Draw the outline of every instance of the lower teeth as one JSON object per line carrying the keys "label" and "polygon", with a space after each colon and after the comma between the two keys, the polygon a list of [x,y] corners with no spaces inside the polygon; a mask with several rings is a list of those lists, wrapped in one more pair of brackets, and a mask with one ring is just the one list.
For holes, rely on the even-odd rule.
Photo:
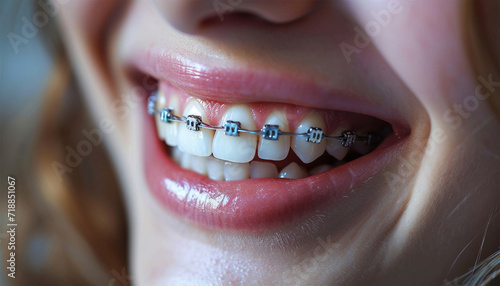
{"label": "lower teeth", "polygon": [[[277,178],[298,179],[319,174],[334,168],[334,164],[321,164],[308,168],[302,166],[295,162],[292,162],[280,169],[274,163],[262,161],[252,161],[248,163],[237,163],[221,160],[211,156],[204,157],[193,155],[183,152],[177,147],[169,147],[171,157],[175,163],[185,169],[190,170],[199,174],[204,175],[213,180],[226,181],[230,181],[261,178]],[[341,162],[338,161],[336,165]]]}

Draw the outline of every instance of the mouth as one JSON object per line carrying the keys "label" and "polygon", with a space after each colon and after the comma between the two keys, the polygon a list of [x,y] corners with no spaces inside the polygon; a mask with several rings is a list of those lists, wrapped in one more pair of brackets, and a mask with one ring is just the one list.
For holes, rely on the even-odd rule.
{"label": "mouth", "polygon": [[[409,134],[409,129],[396,111],[378,109],[354,96],[339,100],[347,94],[321,88],[317,84],[284,75],[278,79],[268,74],[248,74],[248,71],[230,71],[205,67],[185,60],[177,56],[173,57],[160,54],[153,58],[150,53],[137,64],[141,73],[157,79],[157,89],[152,93],[144,110],[144,159],[146,180],[154,197],[170,212],[189,223],[208,228],[256,231],[293,223],[316,211],[339,203],[386,166]],[[284,80],[294,88],[284,85]]]}

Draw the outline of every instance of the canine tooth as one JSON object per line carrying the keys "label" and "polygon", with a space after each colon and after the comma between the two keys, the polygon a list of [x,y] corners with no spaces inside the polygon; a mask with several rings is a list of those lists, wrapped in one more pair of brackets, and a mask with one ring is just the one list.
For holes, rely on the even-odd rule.
{"label": "canine tooth", "polygon": [[334,166],[326,164],[322,164],[314,168],[309,171],[309,175],[315,175],[329,170],[333,168]]}
{"label": "canine tooth", "polygon": [[284,168],[283,168],[279,174],[280,179],[281,178],[298,179],[307,177],[308,175],[307,171],[296,163],[292,162]]}
{"label": "canine tooth", "polygon": [[199,174],[206,175],[207,173],[207,157],[193,156],[191,156],[190,169],[194,171]]}
{"label": "canine tooth", "polygon": [[158,137],[161,139],[165,139],[164,131],[163,126],[164,123],[160,120],[160,114],[155,114],[155,122],[157,130]]}
{"label": "canine tooth", "polygon": [[[226,135],[224,130],[216,130],[213,141],[213,156],[220,159],[237,163],[244,163],[249,162],[254,158],[257,145],[257,135],[245,133],[240,133],[239,136],[230,136]],[[250,109],[243,105],[236,105],[232,107],[225,113],[220,122],[220,126],[224,126],[227,120],[237,121],[241,123],[241,129],[255,130],[255,125]]]}
{"label": "canine tooth", "polygon": [[[343,147],[341,141],[333,140],[327,140],[326,149],[327,153],[332,156],[339,161],[345,158],[345,157],[348,153],[350,149],[350,147]],[[331,133],[331,137],[341,136],[344,131],[349,130],[349,128],[345,126],[340,126],[342,127],[337,127],[335,131]]]}
{"label": "canine tooth", "polygon": [[[259,138],[258,156],[262,159],[273,160],[279,161],[285,159],[289,153],[290,145],[290,136],[280,136],[276,141],[264,139],[262,135]],[[275,125],[279,125],[280,130],[284,132],[289,132],[288,122],[284,114],[280,112],[273,112],[267,119],[265,124]]]}
{"label": "canine tooth", "polygon": [[250,170],[249,163],[240,163],[228,162],[224,162],[224,176],[226,181],[242,180],[247,179],[249,178],[250,174]]}
{"label": "canine tooth", "polygon": [[[322,140],[318,143],[307,142],[307,137],[293,137],[291,140],[291,144],[292,148],[296,154],[304,163],[308,163],[312,162],[319,157],[325,152],[326,144],[326,140]],[[316,127],[325,130],[324,122],[320,115],[315,113],[310,113],[302,120],[296,130],[297,133],[306,133],[310,127]]]}
{"label": "canine tooth", "polygon": [[[165,139],[164,127],[163,129],[164,124],[160,119],[160,115],[161,114],[157,113],[155,115],[155,119],[157,130],[158,135],[160,139]],[[164,94],[160,91],[159,90],[157,94],[156,107],[155,105],[156,110],[160,110],[165,107],[166,103],[166,99]]]}
{"label": "canine tooth", "polygon": [[333,140],[329,140],[327,144],[326,149],[327,153],[332,156],[339,161],[345,158],[350,149],[349,147],[343,147],[340,141]]}
{"label": "canine tooth", "polygon": [[224,180],[224,162],[220,160],[210,156],[211,157],[207,157],[207,169],[208,177],[213,180]]}
{"label": "canine tooth", "polygon": [[[212,151],[212,143],[214,131],[202,127],[199,131],[193,131],[187,129],[185,124],[179,124],[178,129],[178,145],[181,151],[194,155],[199,156],[207,156],[211,155]],[[183,112],[183,116],[194,115],[201,116],[202,120],[206,118],[205,113],[200,103],[193,99],[189,101],[189,102]]]}
{"label": "canine tooth", "polygon": [[278,177],[278,173],[277,168],[273,163],[260,162],[256,161],[252,161],[250,164],[250,178],[276,178]]}
{"label": "canine tooth", "polygon": [[[179,122],[172,122],[168,123],[163,123],[163,133],[165,137],[166,144],[170,146],[177,146],[178,144],[178,132]],[[173,93],[169,100],[168,108],[173,109],[173,114],[179,115],[179,99],[177,95]]]}

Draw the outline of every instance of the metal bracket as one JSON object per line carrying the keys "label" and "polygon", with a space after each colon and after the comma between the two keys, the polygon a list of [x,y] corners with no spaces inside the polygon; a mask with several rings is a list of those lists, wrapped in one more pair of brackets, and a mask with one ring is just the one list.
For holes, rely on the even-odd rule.
{"label": "metal bracket", "polygon": [[200,125],[202,124],[202,120],[200,116],[194,115],[188,115],[186,118],[186,125],[189,130],[194,131],[199,131],[200,129]]}

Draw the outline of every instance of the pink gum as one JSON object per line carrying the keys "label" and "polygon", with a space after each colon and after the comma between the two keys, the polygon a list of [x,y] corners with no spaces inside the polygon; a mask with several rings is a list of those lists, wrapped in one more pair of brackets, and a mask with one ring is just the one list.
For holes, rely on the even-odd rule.
{"label": "pink gum", "polygon": [[[304,117],[312,111],[319,113],[323,119],[326,127],[325,133],[329,135],[339,127],[339,126],[356,132],[361,135],[366,132],[374,132],[381,129],[384,125],[383,121],[367,115],[341,111],[315,109],[308,107],[282,103],[265,103],[255,102],[253,103],[245,103],[252,113],[257,129],[261,128],[270,114],[274,111],[284,112],[288,121],[290,132],[294,132]],[[196,99],[203,107],[207,116],[208,124],[215,126],[219,126],[222,117],[226,110],[237,103],[228,103]],[[181,116],[188,99],[194,97],[166,83],[163,82],[158,85],[160,89],[166,97],[167,103],[171,94],[174,92],[179,96],[180,113],[179,110],[174,111],[174,115]]]}

